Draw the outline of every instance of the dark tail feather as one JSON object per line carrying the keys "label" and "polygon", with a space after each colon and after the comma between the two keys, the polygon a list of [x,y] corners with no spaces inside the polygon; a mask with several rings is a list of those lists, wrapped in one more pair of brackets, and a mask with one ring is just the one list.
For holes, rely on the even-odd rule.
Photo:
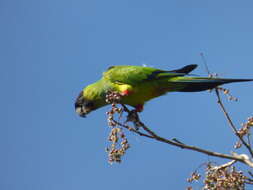
{"label": "dark tail feather", "polygon": [[171,70],[168,72],[182,73],[187,74],[194,70],[197,66],[196,64],[190,64],[192,65],[183,66],[185,67],[175,70]]}
{"label": "dark tail feather", "polygon": [[228,83],[241,82],[253,81],[253,79],[212,79],[208,78],[210,79],[198,79],[196,80],[175,82],[176,83],[177,83],[181,86],[185,86],[181,89],[177,91],[184,92],[195,92],[202,91],[215,88],[216,87],[220,85]]}

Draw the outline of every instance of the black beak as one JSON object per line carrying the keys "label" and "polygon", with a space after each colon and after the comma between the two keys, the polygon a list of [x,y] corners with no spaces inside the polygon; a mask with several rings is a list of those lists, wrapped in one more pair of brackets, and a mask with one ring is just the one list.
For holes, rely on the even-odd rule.
{"label": "black beak", "polygon": [[78,115],[82,117],[86,117],[85,106],[85,101],[83,97],[83,92],[81,92],[77,98],[75,102],[75,110]]}
{"label": "black beak", "polygon": [[83,105],[82,105],[75,103],[75,110],[78,115],[84,118],[86,117],[86,115]]}
{"label": "black beak", "polygon": [[82,117],[86,117],[87,114],[91,111],[92,111],[91,107],[88,105],[90,105],[89,101],[86,100],[83,96],[83,92],[81,92],[77,98],[75,104],[75,110],[78,115]]}

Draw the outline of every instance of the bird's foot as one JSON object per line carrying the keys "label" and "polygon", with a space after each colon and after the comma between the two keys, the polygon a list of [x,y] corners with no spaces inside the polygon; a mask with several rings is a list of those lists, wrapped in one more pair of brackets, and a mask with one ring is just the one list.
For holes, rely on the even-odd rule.
{"label": "bird's foot", "polygon": [[143,104],[139,104],[136,106],[135,107],[136,112],[142,112],[144,108]]}
{"label": "bird's foot", "polygon": [[140,125],[141,127],[140,122],[137,110],[135,109],[133,110],[132,110],[128,113],[127,118],[127,120],[125,121],[129,122],[133,122],[134,124],[135,129],[138,130],[139,130]]}

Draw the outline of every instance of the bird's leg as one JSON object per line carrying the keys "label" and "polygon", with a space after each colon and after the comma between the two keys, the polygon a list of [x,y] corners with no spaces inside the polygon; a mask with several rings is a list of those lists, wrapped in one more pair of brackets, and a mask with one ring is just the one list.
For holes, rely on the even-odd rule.
{"label": "bird's leg", "polygon": [[123,107],[123,111],[127,112],[128,114],[130,111],[127,107],[127,106],[123,104],[120,105]]}
{"label": "bird's leg", "polygon": [[126,106],[127,105],[121,104],[123,108],[123,112],[124,111],[128,113],[126,121],[126,123],[129,122],[133,122],[135,126],[135,129],[138,130],[141,125],[140,124],[140,120],[138,114],[139,111],[140,113],[143,109],[143,104],[138,104],[136,107],[135,105],[135,109],[130,111]]}
{"label": "bird's leg", "polygon": [[143,105],[144,104],[139,104],[136,106],[135,107],[136,112],[142,112],[144,108]]}
{"label": "bird's leg", "polygon": [[134,123],[134,126],[136,130],[139,130],[140,125],[141,127],[140,122],[137,110],[135,108],[133,111],[132,109],[129,113],[128,111],[127,120],[125,121],[129,122],[129,121]]}
{"label": "bird's leg", "polygon": [[139,120],[139,118],[136,110],[132,110],[128,113],[127,117],[127,121],[135,122]]}

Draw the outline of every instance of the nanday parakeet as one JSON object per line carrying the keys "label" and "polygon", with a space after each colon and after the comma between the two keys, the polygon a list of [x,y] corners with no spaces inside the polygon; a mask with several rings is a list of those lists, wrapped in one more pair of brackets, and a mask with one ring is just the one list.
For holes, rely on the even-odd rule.
{"label": "nanday parakeet", "polygon": [[239,82],[252,81],[253,79],[231,79],[189,76],[189,73],[197,67],[197,65],[188,65],[180,69],[167,71],[149,67],[137,66],[112,66],[105,72],[100,80],[84,88],[76,99],[75,106],[76,111],[80,116],[85,117],[90,112],[108,104],[106,101],[106,94],[109,92],[115,91],[122,94],[121,103],[135,107],[137,111],[142,111],[144,103],[154,98],[165,94],[168,92],[196,92],[211,89],[226,83]]}

